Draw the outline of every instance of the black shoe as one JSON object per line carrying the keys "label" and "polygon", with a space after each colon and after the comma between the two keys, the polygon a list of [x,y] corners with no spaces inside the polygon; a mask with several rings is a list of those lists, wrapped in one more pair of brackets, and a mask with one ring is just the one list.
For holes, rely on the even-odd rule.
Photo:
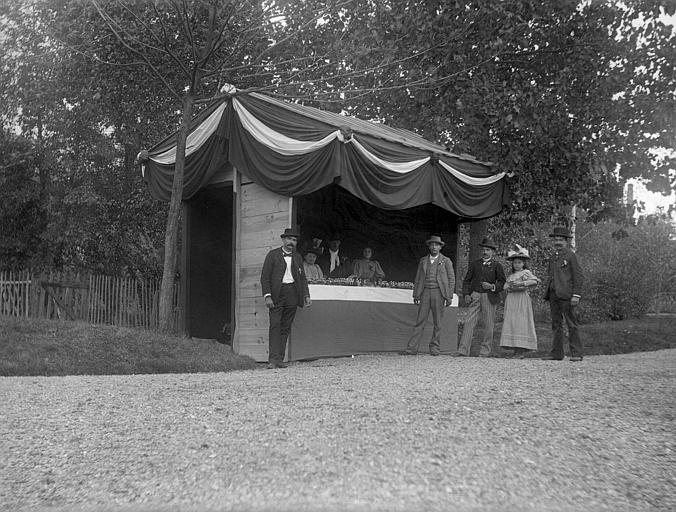
{"label": "black shoe", "polygon": [[583,357],[581,356],[571,356],[570,359],[571,362],[581,362],[583,359]]}
{"label": "black shoe", "polygon": [[553,355],[550,355],[539,358],[542,360],[554,360],[559,361],[563,360],[563,357],[557,357]]}
{"label": "black shoe", "polygon": [[459,352],[455,352],[450,355],[453,357],[468,357],[464,354]]}
{"label": "black shoe", "polygon": [[430,355],[433,356],[439,356],[440,354],[440,352],[430,352]]}
{"label": "black shoe", "polygon": [[417,355],[417,352],[407,351],[409,350],[399,351],[399,355],[404,355],[413,356]]}

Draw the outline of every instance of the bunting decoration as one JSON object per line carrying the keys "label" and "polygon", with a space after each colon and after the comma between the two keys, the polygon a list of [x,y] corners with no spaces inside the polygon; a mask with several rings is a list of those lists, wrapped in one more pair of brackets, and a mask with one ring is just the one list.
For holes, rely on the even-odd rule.
{"label": "bunting decoration", "polygon": [[[335,182],[364,201],[383,209],[405,209],[431,202],[461,217],[477,219],[493,216],[500,212],[507,196],[505,172],[495,173],[493,165],[467,156],[456,155],[412,132],[279,100],[257,93],[243,93],[229,96],[212,105],[192,122],[187,142],[183,198],[188,199],[211,180],[215,173],[230,165],[255,182],[282,195],[293,196],[306,195]],[[142,173],[154,198],[166,200],[170,199],[176,155],[176,138],[174,134],[143,154]]]}

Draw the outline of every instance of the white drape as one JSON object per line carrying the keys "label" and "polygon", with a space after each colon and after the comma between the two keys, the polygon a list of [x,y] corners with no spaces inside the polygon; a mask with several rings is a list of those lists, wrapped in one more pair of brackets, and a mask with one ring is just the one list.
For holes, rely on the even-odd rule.
{"label": "white drape", "polygon": [[[226,107],[226,103],[223,103],[192,132],[188,136],[186,142],[186,157],[199,149],[216,130],[219,124]],[[173,164],[176,160],[176,145],[162,153],[150,157],[153,161],[164,165]]]}
{"label": "white drape", "polygon": [[[404,162],[392,162],[384,160],[369,151],[359,142],[356,134],[346,140],[340,130],[332,132],[319,141],[304,141],[291,138],[270,128],[248,111],[237,99],[232,98],[233,106],[238,115],[244,129],[249,133],[260,143],[272,150],[283,155],[295,155],[306,154],[321,149],[336,139],[345,143],[352,143],[359,153],[375,165],[393,172],[404,174],[412,171],[429,162],[430,157]],[[188,136],[186,144],[186,157],[198,150],[216,130],[226,107],[225,101]],[[439,159],[439,164],[456,178],[467,184],[475,186],[490,185],[500,180],[505,176],[504,172],[489,177],[481,178],[468,176]],[[176,159],[176,146],[173,147],[160,154],[150,157],[153,161],[164,165],[173,164]]]}
{"label": "white drape", "polygon": [[440,165],[458,179],[470,185],[479,186],[492,184],[498,181],[504,177],[506,173],[504,172],[489,177],[483,178],[471,177],[455,169],[451,166],[439,160]]}

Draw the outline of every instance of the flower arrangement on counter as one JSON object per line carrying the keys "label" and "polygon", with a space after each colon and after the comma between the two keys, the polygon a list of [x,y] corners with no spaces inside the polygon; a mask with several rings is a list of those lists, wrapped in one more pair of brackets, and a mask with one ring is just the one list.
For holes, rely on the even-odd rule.
{"label": "flower arrangement on counter", "polygon": [[376,282],[364,279],[348,278],[325,278],[321,279],[308,280],[308,284],[322,285],[345,286],[365,286],[391,288],[402,289],[413,289],[414,286],[412,282],[400,281],[389,281],[383,280]]}

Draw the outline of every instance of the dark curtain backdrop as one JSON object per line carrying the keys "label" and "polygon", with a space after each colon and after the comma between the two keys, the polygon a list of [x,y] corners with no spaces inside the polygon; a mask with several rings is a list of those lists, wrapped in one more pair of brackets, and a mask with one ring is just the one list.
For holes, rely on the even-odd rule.
{"label": "dark curtain backdrop", "polygon": [[455,266],[458,217],[434,205],[425,205],[403,210],[382,210],[363,201],[336,185],[332,185],[297,199],[297,217],[303,239],[299,245],[301,247],[316,234],[328,245],[328,237],[333,233],[340,233],[342,240],[340,252],[353,260],[360,257],[364,246],[369,245],[374,249],[373,259],[381,262],[387,281],[413,281],[419,258],[428,253],[425,242],[431,234],[440,234],[446,244],[441,252],[453,260]]}

